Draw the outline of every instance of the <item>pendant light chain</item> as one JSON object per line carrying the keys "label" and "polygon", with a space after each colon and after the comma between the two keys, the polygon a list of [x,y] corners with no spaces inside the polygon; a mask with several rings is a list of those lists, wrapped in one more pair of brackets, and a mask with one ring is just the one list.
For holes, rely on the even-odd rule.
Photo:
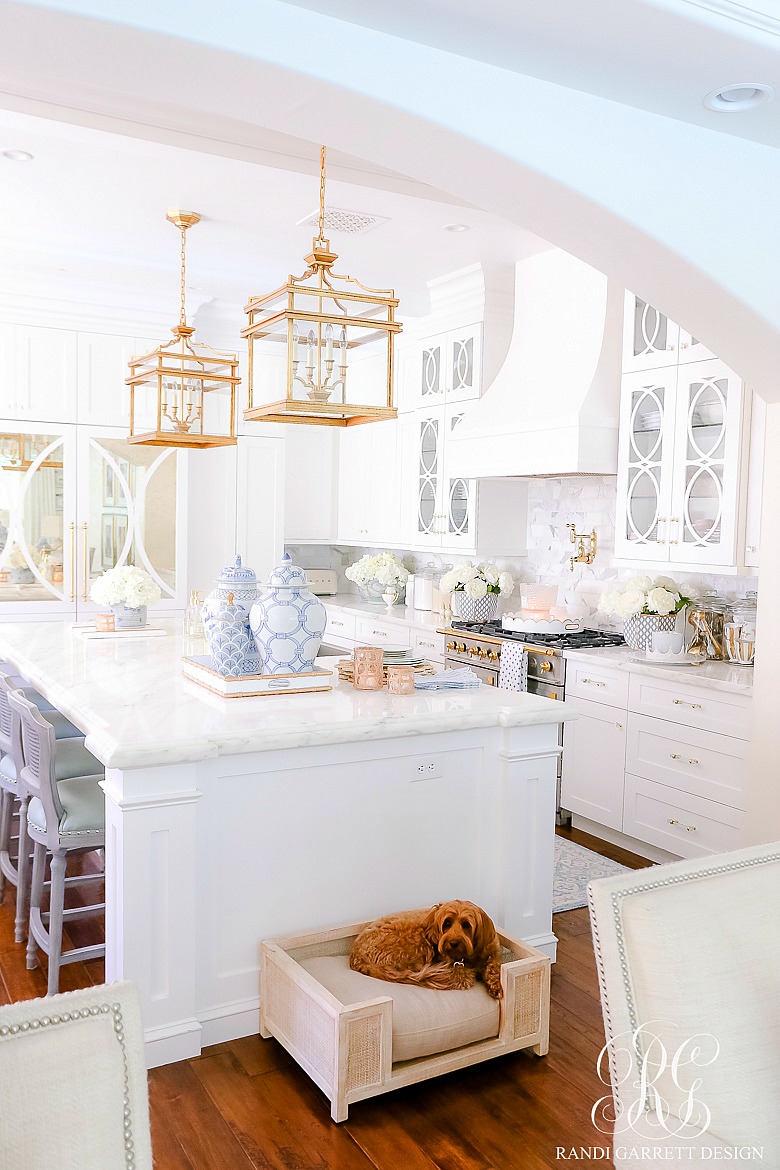
{"label": "pendant light chain", "polygon": [[325,198],[326,176],[326,148],[323,144],[320,151],[320,186],[319,209],[318,236],[320,240],[324,239],[325,225]]}
{"label": "pendant light chain", "polygon": [[180,325],[186,326],[185,286],[186,280],[186,228],[183,224],[180,229],[181,233],[181,276],[180,299]]}

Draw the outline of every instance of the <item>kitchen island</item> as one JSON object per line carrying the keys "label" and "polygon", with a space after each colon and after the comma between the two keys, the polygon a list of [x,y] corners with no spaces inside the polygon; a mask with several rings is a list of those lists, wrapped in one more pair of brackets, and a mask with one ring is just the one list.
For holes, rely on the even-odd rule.
{"label": "kitchen island", "polygon": [[412,697],[357,691],[334,676],[331,692],[225,700],[182,677],[181,655],[203,653],[203,644],[184,642],[179,622],[157,619],[165,637],[87,640],[66,623],[1,624],[0,653],[87,735],[87,745],[106,767],[106,980],[133,979],[140,989],[149,1066],[196,1056],[204,1046],[259,1031],[259,956],[261,939],[458,897],[481,903],[500,926],[554,956],[552,898],[556,774],[559,723],[575,715],[564,703],[482,687],[475,691],[416,692]]}

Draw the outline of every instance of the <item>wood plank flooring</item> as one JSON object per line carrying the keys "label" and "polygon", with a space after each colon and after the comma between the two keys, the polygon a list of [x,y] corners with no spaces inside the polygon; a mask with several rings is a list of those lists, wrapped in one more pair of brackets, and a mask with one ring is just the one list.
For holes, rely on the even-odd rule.
{"label": "wood plank flooring", "polygon": [[[594,1067],[604,1039],[587,909],[578,909],[554,916],[554,930],[559,939],[558,962],[553,966],[550,1053],[541,1059],[520,1052],[351,1107],[349,1121],[337,1126],[330,1121],[328,1102],[276,1041],[250,1037],[206,1049],[201,1057],[150,1071],[149,1078],[155,1170],[545,1170],[556,1165],[556,1146],[604,1145],[590,1124],[590,1107],[604,1093]],[[45,994],[45,970],[26,971],[23,947],[13,944],[13,889],[8,889],[0,909],[0,1004]],[[103,963],[94,961],[63,967],[62,991],[103,981]],[[643,859],[574,830],[562,834],[634,869],[648,864]],[[72,944],[95,941],[95,922],[71,926]]]}

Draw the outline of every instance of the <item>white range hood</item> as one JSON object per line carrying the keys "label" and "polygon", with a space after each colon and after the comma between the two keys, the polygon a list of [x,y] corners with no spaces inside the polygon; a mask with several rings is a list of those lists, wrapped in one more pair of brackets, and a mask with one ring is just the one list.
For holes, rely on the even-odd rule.
{"label": "white range hood", "polygon": [[448,474],[470,478],[561,476],[616,473],[620,391],[623,290],[610,283],[604,275],[564,251],[555,248],[517,263],[514,330],[505,362],[481,399],[470,405],[464,419],[447,441]]}

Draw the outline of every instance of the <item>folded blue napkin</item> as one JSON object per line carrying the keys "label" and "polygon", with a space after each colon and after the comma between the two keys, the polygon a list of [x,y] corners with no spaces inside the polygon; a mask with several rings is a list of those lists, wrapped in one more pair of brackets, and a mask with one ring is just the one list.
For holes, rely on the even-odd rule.
{"label": "folded blue napkin", "polygon": [[482,685],[480,680],[474,672],[468,666],[463,668],[443,670],[433,675],[418,675],[415,680],[415,688],[423,690],[466,689],[476,689]]}

